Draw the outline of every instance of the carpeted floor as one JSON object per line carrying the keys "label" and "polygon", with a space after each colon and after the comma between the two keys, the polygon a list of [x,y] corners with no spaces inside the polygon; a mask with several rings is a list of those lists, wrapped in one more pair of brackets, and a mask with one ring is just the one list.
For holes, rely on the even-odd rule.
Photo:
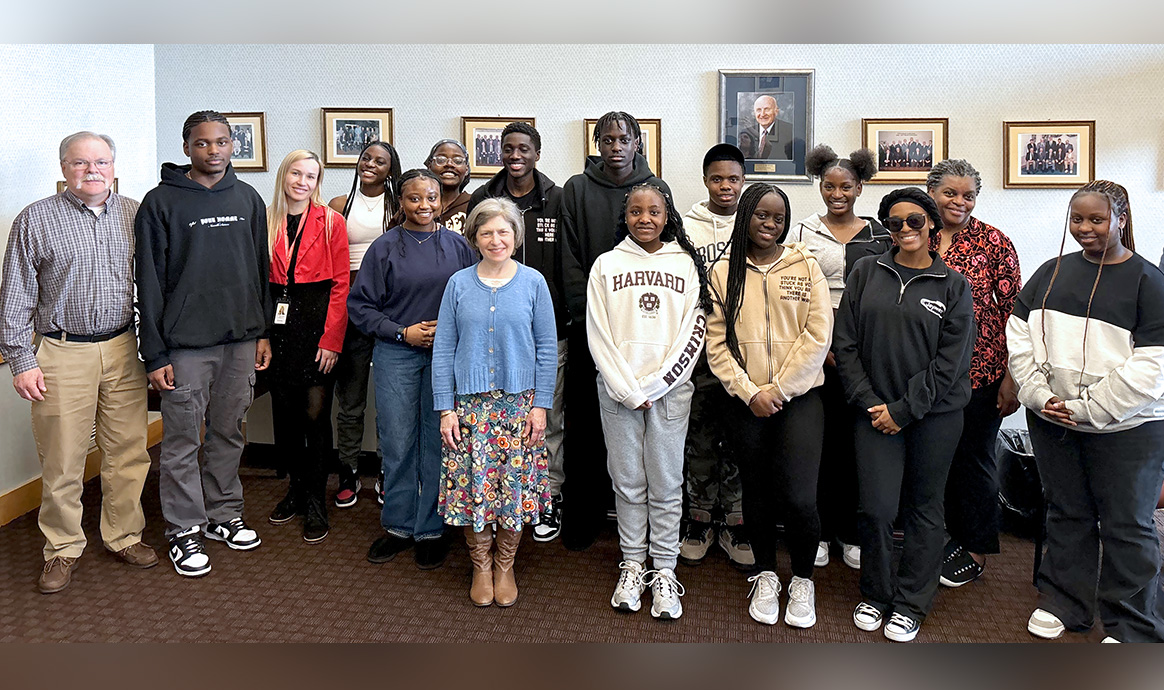
{"label": "carpeted floor", "polygon": [[[36,590],[43,542],[33,512],[0,529],[0,641],[161,642],[886,642],[881,633],[863,633],[851,624],[851,612],[858,600],[857,573],[835,558],[815,575],[818,623],[809,630],[756,624],[747,615],[749,585],[717,548],[700,567],[680,566],[677,574],[686,589],[682,619],[664,623],[650,618],[648,597],[640,613],[625,615],[610,609],[609,600],[620,560],[613,523],[588,552],[567,552],[558,541],[540,545],[525,537],[516,569],[521,598],[513,608],[475,608],[467,598],[470,566],[463,542],[458,538],[444,567],[433,571],[418,571],[408,550],[386,565],[373,565],[364,560],[368,546],[380,533],[378,509],[367,479],[358,505],[348,510],[331,509],[331,534],[317,546],[302,542],[298,521],[274,527],[265,518],[287,487],[268,470],[243,469],[248,519],[264,542],[253,552],[233,552],[221,543],[207,541],[214,572],[197,580],[177,576],[161,548],[159,567],[144,571],[128,568],[103,549],[98,530],[99,484],[92,480],[85,489],[85,527],[90,543],[67,590],[44,596]],[[1000,556],[992,556],[982,579],[956,590],[943,589],[917,640],[925,642],[1032,642],[1024,627],[1036,597],[1031,581],[1033,544],[1005,533]],[[145,488],[146,542],[158,547],[165,545],[155,470]],[[1067,633],[1062,642],[1095,642],[1103,637],[1097,628],[1087,635]],[[788,579],[786,554],[781,554],[781,579]],[[1157,512],[1157,527],[1164,531],[1164,519]]]}

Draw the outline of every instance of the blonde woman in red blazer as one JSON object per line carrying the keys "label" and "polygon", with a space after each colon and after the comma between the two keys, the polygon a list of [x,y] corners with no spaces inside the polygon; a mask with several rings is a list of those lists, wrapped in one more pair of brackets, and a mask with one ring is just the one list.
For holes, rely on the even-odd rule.
{"label": "blonde woman in red blazer", "polygon": [[334,384],[333,369],[343,345],[348,320],[346,304],[349,288],[349,248],[344,218],[322,202],[319,190],[323,169],[317,154],[298,149],[287,155],[277,173],[278,184],[267,217],[271,260],[270,287],[276,310],[271,335],[273,355],[268,380],[272,396],[273,428],[277,454],[290,475],[290,490],[269,516],[270,523],[281,524],[303,515],[303,539],[309,543],[318,543],[328,535],[328,520],[324,498],[332,440],[330,409]]}

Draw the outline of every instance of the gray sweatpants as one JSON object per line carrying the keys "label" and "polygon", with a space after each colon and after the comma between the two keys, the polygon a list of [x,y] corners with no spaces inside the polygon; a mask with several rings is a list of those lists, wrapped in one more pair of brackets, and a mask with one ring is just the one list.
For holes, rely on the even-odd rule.
{"label": "gray sweatpants", "polygon": [[564,397],[566,364],[568,355],[568,339],[557,340],[558,353],[555,385],[552,406],[548,413],[545,434],[545,445],[549,455],[548,480],[550,493],[554,496],[560,495],[565,480],[564,465]]}
{"label": "gray sweatpants", "polygon": [[[239,463],[245,440],[242,428],[243,419],[252,402],[255,377],[256,342],[252,340],[204,348],[175,350],[169,353],[174,372],[175,390],[161,392],[161,408],[164,430],[160,453],[160,496],[162,512],[167,524],[166,536],[170,538],[194,525],[205,529],[207,522],[223,522],[243,514],[243,493],[238,474]],[[201,437],[204,422],[206,427],[204,442]]]}
{"label": "gray sweatpants", "polygon": [[614,488],[620,544],[624,559],[644,563],[649,550],[653,569],[675,568],[679,551],[684,455],[691,400],[694,384],[689,381],[675,388],[646,410],[631,410],[609,398],[600,374],[597,381],[602,424],[608,451],[607,464]]}

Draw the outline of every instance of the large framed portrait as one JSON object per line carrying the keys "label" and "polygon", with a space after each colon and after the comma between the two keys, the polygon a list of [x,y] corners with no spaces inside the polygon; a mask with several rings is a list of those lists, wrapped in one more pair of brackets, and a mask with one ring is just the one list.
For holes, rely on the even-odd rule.
{"label": "large framed portrait", "polygon": [[1082,121],[1008,121],[1003,123],[1004,142],[1003,151],[1004,169],[1003,188],[1075,188],[1095,180],[1095,120]]}
{"label": "large framed portrait", "polygon": [[[641,145],[639,152],[645,157],[653,174],[658,177],[662,178],[661,131],[661,118],[635,118],[639,124],[641,135],[640,139]],[[585,147],[585,156],[595,156],[599,155],[597,146],[594,140],[594,133],[598,118],[590,119],[584,119]]]}
{"label": "large framed portrait", "polygon": [[265,121],[265,112],[241,112],[239,113],[223,113],[230,125],[233,148],[230,165],[238,172],[266,172],[268,168]]}
{"label": "large framed portrait", "polygon": [[503,167],[501,149],[501,133],[508,124],[520,121],[536,127],[534,117],[469,117],[461,116],[462,140],[469,151],[471,166],[471,178],[489,178],[498,173]]}
{"label": "large framed portrait", "polygon": [[877,172],[869,182],[874,183],[898,184],[924,183],[934,165],[948,157],[948,118],[892,118],[886,119],[862,118],[862,147],[871,149],[877,163]]}
{"label": "large framed portrait", "polygon": [[391,108],[371,108],[355,109],[321,108],[322,120],[322,149],[324,165],[334,167],[355,167],[361,151],[367,144],[377,140],[393,144],[393,112]]}
{"label": "large framed portrait", "polygon": [[812,147],[814,90],[814,70],[719,70],[718,141],[738,146],[745,155],[745,179],[796,182],[812,181],[805,168],[805,153]]}

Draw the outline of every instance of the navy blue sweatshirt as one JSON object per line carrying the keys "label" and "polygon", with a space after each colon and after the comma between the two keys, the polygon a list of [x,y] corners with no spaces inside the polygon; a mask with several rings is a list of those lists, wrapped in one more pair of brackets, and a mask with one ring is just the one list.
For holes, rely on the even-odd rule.
{"label": "navy blue sweatshirt", "polygon": [[166,163],[161,167],[161,183],[144,197],[135,220],[135,269],[139,315],[139,351],[149,372],[170,364],[169,353],[172,349],[199,348],[268,337],[268,315],[273,313],[268,278],[270,266],[264,201],[252,187],[238,180],[229,164],[223,178],[210,189],[185,177],[191,166]]}
{"label": "navy blue sweatshirt", "polygon": [[411,233],[398,225],[383,234],[370,244],[348,296],[348,314],[351,321],[360,331],[384,341],[395,342],[397,329],[437,318],[446,283],[454,273],[478,262],[476,253],[461,235],[440,226],[434,234]]}
{"label": "navy blue sweatshirt", "polygon": [[899,250],[895,247],[881,256],[860,258],[849,275],[837,314],[832,346],[839,375],[850,403],[864,409],[884,403],[893,421],[902,427],[929,414],[963,409],[971,397],[969,370],[975,335],[971,292],[967,281],[959,272],[949,269],[935,252],[930,252],[933,264],[916,277],[903,279],[893,258]]}

